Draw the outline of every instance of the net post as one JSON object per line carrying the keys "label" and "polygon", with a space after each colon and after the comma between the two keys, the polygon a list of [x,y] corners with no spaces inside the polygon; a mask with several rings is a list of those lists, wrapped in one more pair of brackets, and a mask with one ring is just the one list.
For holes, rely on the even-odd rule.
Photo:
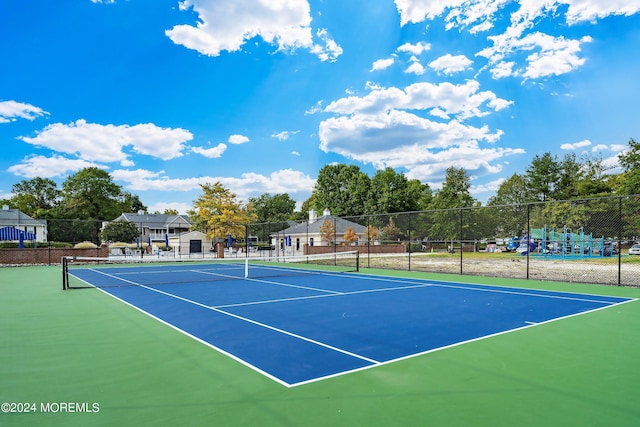
{"label": "net post", "polygon": [[245,280],[246,279],[249,277],[248,266],[248,258],[245,258],[244,276]]}
{"label": "net post", "polygon": [[68,287],[68,263],[67,259],[64,255],[61,259],[62,269],[62,289],[67,291]]}
{"label": "net post", "polygon": [[360,254],[359,249],[356,253],[356,260],[355,271],[358,272],[360,271],[359,265],[360,263]]}

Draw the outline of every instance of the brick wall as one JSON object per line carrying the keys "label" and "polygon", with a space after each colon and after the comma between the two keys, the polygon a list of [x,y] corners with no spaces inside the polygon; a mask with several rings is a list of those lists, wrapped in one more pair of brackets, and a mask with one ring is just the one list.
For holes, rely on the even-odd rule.
{"label": "brick wall", "polygon": [[100,257],[108,257],[108,245],[102,245],[101,247],[92,249],[58,248],[25,248],[21,249],[15,248],[0,248],[0,265],[17,265],[40,264],[60,264],[63,256],[77,256]]}

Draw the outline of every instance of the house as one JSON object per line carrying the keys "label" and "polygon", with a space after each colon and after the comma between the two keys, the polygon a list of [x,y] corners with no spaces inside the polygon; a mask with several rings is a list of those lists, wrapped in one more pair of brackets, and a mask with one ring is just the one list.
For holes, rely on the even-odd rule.
{"label": "house", "polygon": [[35,219],[17,209],[10,208],[5,204],[0,211],[0,240],[16,242],[25,241],[29,241],[46,242],[48,233],[46,220],[41,220]]}
{"label": "house", "polygon": [[141,241],[146,242],[165,242],[173,237],[189,231],[192,225],[187,215],[155,214],[132,213],[123,213],[113,221],[124,221],[134,223],[140,231]]}
{"label": "house", "polygon": [[[312,209],[309,213],[309,220],[292,226],[277,233],[271,235],[272,246],[277,250],[282,251],[287,254],[298,255],[303,255],[305,245],[312,246],[327,246],[335,244],[340,245],[345,243],[344,235],[348,228],[352,228],[355,233],[358,240],[354,244],[359,241],[366,241],[366,227],[362,225],[337,217],[331,215],[329,209],[325,209],[322,216],[318,217],[316,212]],[[323,235],[323,228],[326,224],[332,224],[335,228],[333,232],[335,242],[327,240]]]}

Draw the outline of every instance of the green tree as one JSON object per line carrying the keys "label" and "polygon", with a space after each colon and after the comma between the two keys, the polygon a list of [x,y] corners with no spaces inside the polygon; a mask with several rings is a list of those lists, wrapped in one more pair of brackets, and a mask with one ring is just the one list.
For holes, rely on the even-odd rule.
{"label": "green tree", "polygon": [[314,207],[319,211],[329,208],[334,216],[351,216],[360,215],[364,213],[370,185],[370,178],[360,170],[358,166],[352,165],[339,164],[337,165],[326,165],[320,171],[313,192],[315,199]]}
{"label": "green tree", "polygon": [[601,158],[587,158],[583,161],[582,166],[583,172],[577,184],[577,189],[579,197],[590,197],[610,195],[613,193],[613,187],[611,177],[611,175],[605,174],[606,169]]}
{"label": "green tree", "polygon": [[14,195],[11,199],[11,204],[24,213],[35,218],[42,218],[46,216],[47,212],[55,208],[60,203],[60,193],[55,182],[48,178],[43,178],[38,177],[28,180],[23,180],[12,186],[12,192]]}
{"label": "green tree", "polygon": [[148,207],[143,204],[138,195],[132,194],[124,191],[123,196],[124,200],[124,204],[121,208],[121,212],[130,212],[134,213],[141,212],[148,212]]}
{"label": "green tree", "polygon": [[315,204],[315,197],[313,193],[312,195],[303,202],[299,211],[294,212],[290,219],[297,221],[303,221],[308,219],[309,211],[314,208]]}
{"label": "green tree", "polygon": [[510,178],[503,182],[498,189],[495,196],[490,198],[487,204],[496,220],[494,233],[496,237],[521,236],[527,228],[527,203],[532,201],[532,194],[528,187],[526,178],[518,174],[513,174]]}
{"label": "green tree", "polygon": [[135,223],[124,221],[112,221],[105,226],[100,233],[101,240],[105,242],[124,242],[128,243],[133,241],[141,234]]}
{"label": "green tree", "polygon": [[428,203],[431,193],[428,185],[421,184],[419,180],[413,180],[409,181],[404,174],[398,173],[391,168],[377,171],[371,181],[366,206],[366,213],[371,214],[392,213],[414,211],[421,209],[424,203]]}
{"label": "green tree", "polygon": [[229,235],[236,237],[244,237],[245,233],[245,225],[255,221],[255,215],[250,213],[247,208],[241,201],[237,199],[237,196],[219,182],[212,183],[200,184],[202,193],[194,203],[194,210],[189,212],[189,214],[195,229],[205,232],[214,240],[224,239]]}
{"label": "green tree", "polygon": [[628,141],[629,149],[618,156],[619,162],[623,169],[622,175],[620,180],[619,193],[627,195],[640,194],[640,143],[635,141],[633,138]]}
{"label": "green tree", "polygon": [[111,220],[123,213],[126,197],[120,186],[114,183],[110,175],[105,171],[96,167],[90,167],[81,170],[67,178],[63,183],[61,192],[62,202],[60,206],[61,217],[79,219]]}
{"label": "green tree", "polygon": [[[446,170],[446,177],[441,190],[437,192],[432,201],[432,208],[439,210],[432,213],[432,221],[430,235],[434,238],[449,239],[453,239],[459,236],[463,238],[466,236],[460,236],[460,211],[456,208],[472,208],[475,204],[475,200],[470,193],[470,178],[466,171],[462,168],[456,168],[452,166]],[[475,219],[471,218],[467,218],[467,220],[463,223],[466,229],[471,224],[475,223]]]}
{"label": "green tree", "polygon": [[385,226],[380,229],[381,239],[387,242],[395,242],[400,238],[401,232],[400,228],[396,226],[395,222],[393,217],[389,217],[388,222]]}
{"label": "green tree", "polygon": [[272,195],[266,193],[256,198],[249,198],[249,200],[252,212],[256,213],[257,221],[260,223],[285,221],[292,218],[295,208],[296,203],[287,193]]}
{"label": "green tree", "polygon": [[625,227],[625,235],[637,237],[640,233],[640,195],[640,163],[640,144],[633,139],[628,142],[629,148],[625,153],[619,155],[619,161],[623,171],[619,179],[618,192],[623,195],[629,195],[632,196],[624,199],[623,215],[627,224]]}
{"label": "green tree", "polygon": [[536,155],[531,164],[527,169],[526,180],[531,191],[536,200],[545,201],[553,198],[560,181],[561,171],[561,166],[556,157],[547,152],[541,156]]}

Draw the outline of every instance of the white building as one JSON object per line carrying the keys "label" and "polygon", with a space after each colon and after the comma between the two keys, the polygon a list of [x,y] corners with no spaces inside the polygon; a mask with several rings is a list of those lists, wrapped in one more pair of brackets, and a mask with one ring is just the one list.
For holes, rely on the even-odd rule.
{"label": "white building", "polygon": [[8,208],[5,204],[0,211],[0,240],[16,242],[19,242],[21,234],[23,240],[28,241],[46,242],[48,233],[46,220],[41,220],[35,219],[17,209]]}
{"label": "white building", "polygon": [[[309,211],[309,220],[285,229],[277,233],[271,235],[272,244],[278,251],[282,251],[286,254],[299,255],[304,254],[304,245],[315,246],[341,245],[345,244],[344,234],[350,227],[355,233],[358,240],[354,244],[361,242],[366,240],[366,227],[362,225],[331,215],[329,209],[325,209],[322,216],[318,217],[314,209]],[[323,227],[333,227],[333,233],[332,240],[328,240],[323,235]]]}

